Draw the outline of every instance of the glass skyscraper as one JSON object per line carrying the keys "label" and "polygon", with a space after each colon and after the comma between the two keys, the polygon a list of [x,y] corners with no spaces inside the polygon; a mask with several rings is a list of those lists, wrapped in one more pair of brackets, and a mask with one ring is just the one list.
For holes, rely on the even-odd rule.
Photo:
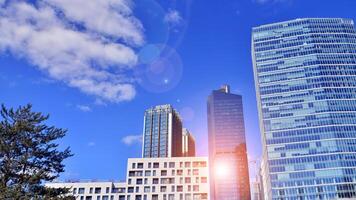
{"label": "glass skyscraper", "polygon": [[349,19],[329,18],[307,18],[260,26],[253,28],[252,41],[252,54],[254,66],[255,83],[259,110],[260,126],[262,134],[263,150],[262,168],[265,197],[266,199],[291,200],[356,198],[356,33],[353,21]]}
{"label": "glass skyscraper", "polygon": [[248,165],[246,147],[242,99],[241,95],[234,94],[230,93],[230,88],[225,84],[220,90],[214,90],[208,98],[207,108],[208,112],[209,152],[210,186],[211,200],[251,200],[250,191]]}
{"label": "glass skyscraper", "polygon": [[143,158],[154,157],[182,157],[182,122],[178,114],[175,110],[171,105],[160,105],[149,109],[145,111],[144,119],[143,140]]}

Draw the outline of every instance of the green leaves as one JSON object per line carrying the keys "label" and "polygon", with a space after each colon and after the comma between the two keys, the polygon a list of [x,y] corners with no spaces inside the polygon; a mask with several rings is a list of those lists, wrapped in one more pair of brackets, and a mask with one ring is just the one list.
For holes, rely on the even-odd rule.
{"label": "green leaves", "polygon": [[64,166],[63,161],[67,158],[72,156],[69,147],[62,151],[58,149],[57,140],[64,137],[67,130],[46,125],[45,121],[50,117],[41,113],[32,111],[32,105],[29,104],[25,106],[21,106],[15,110],[12,108],[7,108],[2,104],[0,114],[0,192],[0,199],[18,199],[45,198],[53,198],[57,199],[67,193],[69,189],[51,189],[43,187],[43,182],[51,181],[57,178],[61,172],[64,172]]}

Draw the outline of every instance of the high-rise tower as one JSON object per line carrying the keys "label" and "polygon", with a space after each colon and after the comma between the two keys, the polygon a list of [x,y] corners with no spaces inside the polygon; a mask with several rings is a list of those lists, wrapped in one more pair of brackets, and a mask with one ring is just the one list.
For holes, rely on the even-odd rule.
{"label": "high-rise tower", "polygon": [[262,133],[263,153],[262,165],[263,185],[266,199],[327,199],[356,198],[356,33],[353,21],[348,19],[330,18],[307,18],[266,25],[253,28],[252,41],[252,53],[260,123],[260,128]]}
{"label": "high-rise tower", "polygon": [[149,109],[145,113],[144,119],[143,142],[143,157],[182,157],[182,122],[178,114],[171,105],[160,105]]}
{"label": "high-rise tower", "polygon": [[221,89],[213,91],[209,97],[207,106],[208,114],[209,148],[209,153],[211,196],[211,200],[250,200],[250,189],[247,157],[246,150],[245,133],[243,112],[242,97],[236,94],[232,94],[228,85],[224,85]]}

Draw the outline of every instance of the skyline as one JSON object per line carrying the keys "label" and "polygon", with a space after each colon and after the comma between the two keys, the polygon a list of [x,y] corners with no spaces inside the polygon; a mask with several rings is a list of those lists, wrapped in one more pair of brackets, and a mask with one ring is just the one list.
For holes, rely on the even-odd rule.
{"label": "skyline", "polygon": [[[136,136],[142,134],[143,111],[153,105],[165,103],[172,103],[181,113],[185,113],[187,128],[191,130],[198,139],[196,141],[204,141],[207,135],[205,105],[207,94],[213,89],[225,83],[231,84],[232,88],[239,88],[239,91],[233,91],[243,95],[245,104],[246,135],[248,144],[248,150],[257,158],[261,153],[261,148],[253,149],[254,145],[260,147],[256,103],[254,97],[254,91],[251,60],[250,56],[248,31],[252,26],[269,22],[283,21],[284,18],[292,19],[310,15],[345,17],[355,19],[351,7],[356,3],[341,1],[337,6],[346,10],[342,12],[330,14],[328,4],[324,2],[324,8],[314,12],[297,15],[297,11],[289,14],[290,6],[300,6],[304,3],[292,1],[291,5],[285,2],[275,3],[282,7],[275,16],[266,20],[248,21],[246,26],[236,25],[232,28],[223,26],[221,31],[227,36],[227,41],[208,41],[214,39],[214,28],[219,28],[220,19],[212,19],[213,24],[206,26],[196,26],[192,24],[199,24],[201,19],[208,14],[197,10],[201,2],[193,2],[190,22],[180,45],[176,48],[182,59],[184,68],[182,78],[176,87],[165,93],[152,93],[137,85],[136,98],[129,102],[123,102],[116,104],[96,105],[104,103],[99,101],[95,102],[94,98],[47,77],[45,73],[39,72],[33,67],[26,67],[29,65],[24,58],[18,59],[10,54],[2,55],[0,59],[1,63],[1,88],[4,92],[0,97],[7,106],[16,106],[30,102],[34,104],[34,109],[51,114],[51,123],[69,129],[68,136],[62,141],[66,145],[70,145],[75,156],[66,162],[69,175],[62,176],[63,178],[84,179],[108,179],[112,178],[117,179],[124,177],[122,173],[126,167],[126,157],[137,157],[141,154],[139,142],[128,147],[124,156],[119,155],[124,141],[128,143],[135,141],[135,137],[123,139],[129,135]],[[234,19],[241,23],[246,13],[241,7],[239,12],[234,12],[223,5],[217,5],[218,10],[228,9],[229,13],[219,17],[234,16],[229,23]],[[198,146],[198,155],[207,155],[206,143]],[[216,52],[216,61],[207,60],[205,56],[209,51]],[[199,39],[201,31],[205,31],[209,29],[213,32],[200,37],[207,42],[206,47]],[[240,28],[244,30],[241,37],[234,35]],[[191,83],[195,76],[199,77],[200,84]],[[229,48],[228,52],[220,51],[213,51],[216,47],[220,49]],[[248,5],[263,6],[267,9],[268,5],[252,4],[242,1]],[[195,59],[188,55],[197,51]],[[208,75],[200,74],[201,70],[206,70]],[[220,65],[226,65],[225,70],[221,70]],[[99,167],[100,174],[93,175]],[[203,29],[194,32],[197,27]],[[49,97],[48,102],[42,100]],[[259,141],[253,141],[256,136]],[[317,0],[314,5],[321,2]],[[206,66],[211,66],[208,71]],[[232,33],[224,33],[229,30]],[[134,110],[131,116],[130,110]],[[208,11],[213,9],[209,7]],[[240,68],[236,66],[245,66]]]}

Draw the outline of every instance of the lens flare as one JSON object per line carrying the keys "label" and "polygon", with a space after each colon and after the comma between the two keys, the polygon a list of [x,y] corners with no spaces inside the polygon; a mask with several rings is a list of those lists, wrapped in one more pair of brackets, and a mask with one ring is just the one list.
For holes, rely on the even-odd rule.
{"label": "lens flare", "polygon": [[141,87],[150,92],[159,93],[168,91],[176,87],[180,81],[182,76],[183,69],[183,65],[180,57],[178,53],[172,48],[166,45],[160,44],[152,45],[142,50],[139,58],[140,64],[136,67],[135,72],[135,76],[139,83]]}
{"label": "lens flare", "polygon": [[156,43],[160,43],[167,44],[169,37],[169,25],[163,20],[166,14],[164,8],[155,0],[140,0],[140,2],[135,4],[134,9],[134,14],[140,21],[144,29],[145,39],[145,43],[148,44]]}
{"label": "lens flare", "polygon": [[215,177],[218,179],[222,179],[227,177],[231,174],[231,170],[229,165],[227,164],[229,163],[222,162],[218,162],[217,164],[216,162],[215,169]]}

